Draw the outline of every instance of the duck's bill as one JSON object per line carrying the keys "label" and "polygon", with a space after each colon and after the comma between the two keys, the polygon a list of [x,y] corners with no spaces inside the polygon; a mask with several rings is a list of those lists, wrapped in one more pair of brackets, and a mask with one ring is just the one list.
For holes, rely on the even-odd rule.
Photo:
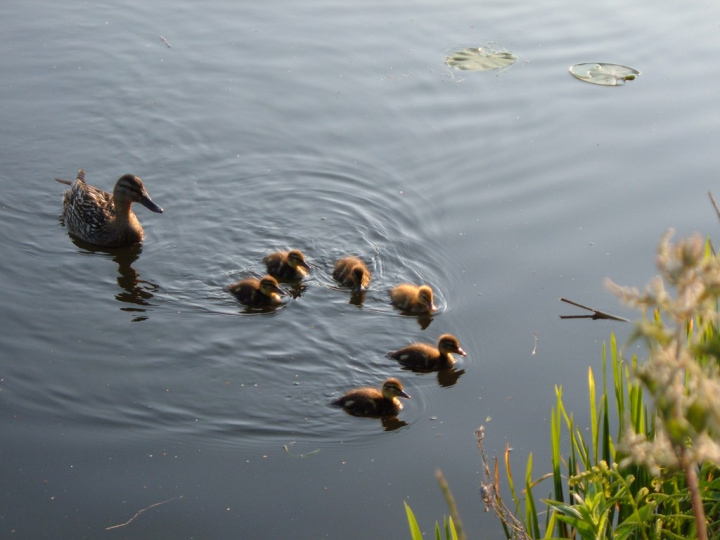
{"label": "duck's bill", "polygon": [[464,357],[468,355],[467,354],[462,348],[458,348],[457,353],[458,354]]}
{"label": "duck's bill", "polygon": [[405,392],[401,390],[398,393],[399,396],[409,399],[411,398],[411,396]]}
{"label": "duck's bill", "polygon": [[151,200],[153,199],[146,195],[138,202],[153,212],[158,213],[163,213],[163,209]]}

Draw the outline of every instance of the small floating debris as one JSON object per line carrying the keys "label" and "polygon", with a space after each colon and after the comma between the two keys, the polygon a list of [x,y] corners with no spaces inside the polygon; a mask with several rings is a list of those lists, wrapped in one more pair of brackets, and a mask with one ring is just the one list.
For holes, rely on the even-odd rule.
{"label": "small floating debris", "polygon": [[504,69],[514,64],[517,60],[517,56],[511,52],[503,50],[499,51],[490,46],[487,47],[469,48],[454,52],[444,60],[448,66],[458,70],[475,71],[484,71]]}
{"label": "small floating debris", "polygon": [[290,451],[290,447],[294,445],[296,441],[293,441],[288,444],[284,445],[283,446],[287,454],[293,457],[304,459],[320,452],[320,449],[316,449],[308,453],[304,454],[295,454]]}
{"label": "small floating debris", "polygon": [[570,74],[580,80],[593,84],[609,86],[615,86],[624,85],[626,81],[634,80],[641,73],[633,68],[616,64],[604,63],[581,63],[571,66],[569,69]]}

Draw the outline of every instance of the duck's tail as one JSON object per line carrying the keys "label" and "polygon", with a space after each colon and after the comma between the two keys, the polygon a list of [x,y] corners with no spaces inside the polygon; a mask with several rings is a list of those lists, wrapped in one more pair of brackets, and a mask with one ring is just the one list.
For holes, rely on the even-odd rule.
{"label": "duck's tail", "polygon": [[[77,175],[76,179],[84,183],[85,182],[84,177],[86,172],[82,169],[80,169]],[[58,178],[55,178],[55,180],[63,184],[68,185],[72,185],[72,182],[70,181]]]}

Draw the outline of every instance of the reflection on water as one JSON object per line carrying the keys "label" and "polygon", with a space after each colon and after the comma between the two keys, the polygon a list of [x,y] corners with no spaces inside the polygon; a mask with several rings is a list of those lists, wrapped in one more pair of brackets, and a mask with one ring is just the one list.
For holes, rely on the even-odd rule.
{"label": "reflection on water", "polygon": [[434,319],[434,316],[430,314],[425,314],[419,315],[408,313],[403,312],[403,316],[412,317],[416,318],[419,325],[423,330],[427,329]]}
{"label": "reflection on water", "polygon": [[428,369],[420,367],[401,365],[400,366],[402,370],[416,373],[425,374],[436,373],[439,386],[444,387],[450,387],[456,384],[461,376],[465,373],[465,369],[457,369],[455,366],[441,369]]}
{"label": "reflection on water", "polygon": [[457,370],[453,367],[441,370],[437,374],[438,384],[442,387],[448,387],[452,386],[457,383],[460,377],[465,373],[465,369]]}
{"label": "reflection on water", "polygon": [[396,416],[392,416],[388,417],[382,417],[381,421],[384,431],[393,431],[408,425],[408,423],[400,419]]}
{"label": "reflection on water", "polygon": [[[150,302],[159,291],[159,286],[152,282],[140,279],[138,272],[132,267],[133,263],[138,260],[142,252],[142,244],[136,244],[132,246],[119,248],[104,248],[89,244],[69,234],[74,245],[87,252],[103,254],[111,258],[118,266],[118,272],[117,283],[122,290],[115,295],[116,300],[124,304],[129,304],[133,306],[121,306],[121,311],[136,313],[145,313],[147,308],[154,305]],[[147,316],[137,314],[131,321],[138,322],[147,320]]]}
{"label": "reflection on water", "polygon": [[279,309],[286,307],[287,303],[278,303],[276,304],[272,304],[256,306],[246,305],[240,304],[239,314],[249,314],[267,314],[276,312]]}
{"label": "reflection on water", "polygon": [[366,291],[354,291],[350,293],[349,304],[357,306],[361,308],[365,300],[366,295]]}
{"label": "reflection on water", "polygon": [[345,414],[358,418],[365,418],[374,421],[378,420],[380,421],[384,431],[393,431],[408,425],[406,421],[402,420],[396,415],[371,416],[354,414],[348,410],[344,410]]}
{"label": "reflection on water", "polygon": [[306,292],[308,288],[306,284],[296,280],[292,281],[287,281],[282,279],[278,279],[279,282],[290,286],[287,288],[281,287],[287,295],[294,299],[298,299]]}

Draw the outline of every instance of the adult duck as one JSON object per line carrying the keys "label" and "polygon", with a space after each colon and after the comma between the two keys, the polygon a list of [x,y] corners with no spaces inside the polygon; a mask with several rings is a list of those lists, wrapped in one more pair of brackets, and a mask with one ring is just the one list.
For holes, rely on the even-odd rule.
{"label": "adult duck", "polygon": [[112,194],[85,183],[85,171],[81,169],[78,173],[76,180],[72,182],[60,179],[55,180],[71,187],[63,195],[63,220],[70,234],[90,244],[103,247],[122,247],[142,242],[144,237],[143,229],[132,209],[132,204],[136,201],[155,213],[162,213],[163,209],[152,201],[139,177],[129,174],[124,175],[117,180]]}

